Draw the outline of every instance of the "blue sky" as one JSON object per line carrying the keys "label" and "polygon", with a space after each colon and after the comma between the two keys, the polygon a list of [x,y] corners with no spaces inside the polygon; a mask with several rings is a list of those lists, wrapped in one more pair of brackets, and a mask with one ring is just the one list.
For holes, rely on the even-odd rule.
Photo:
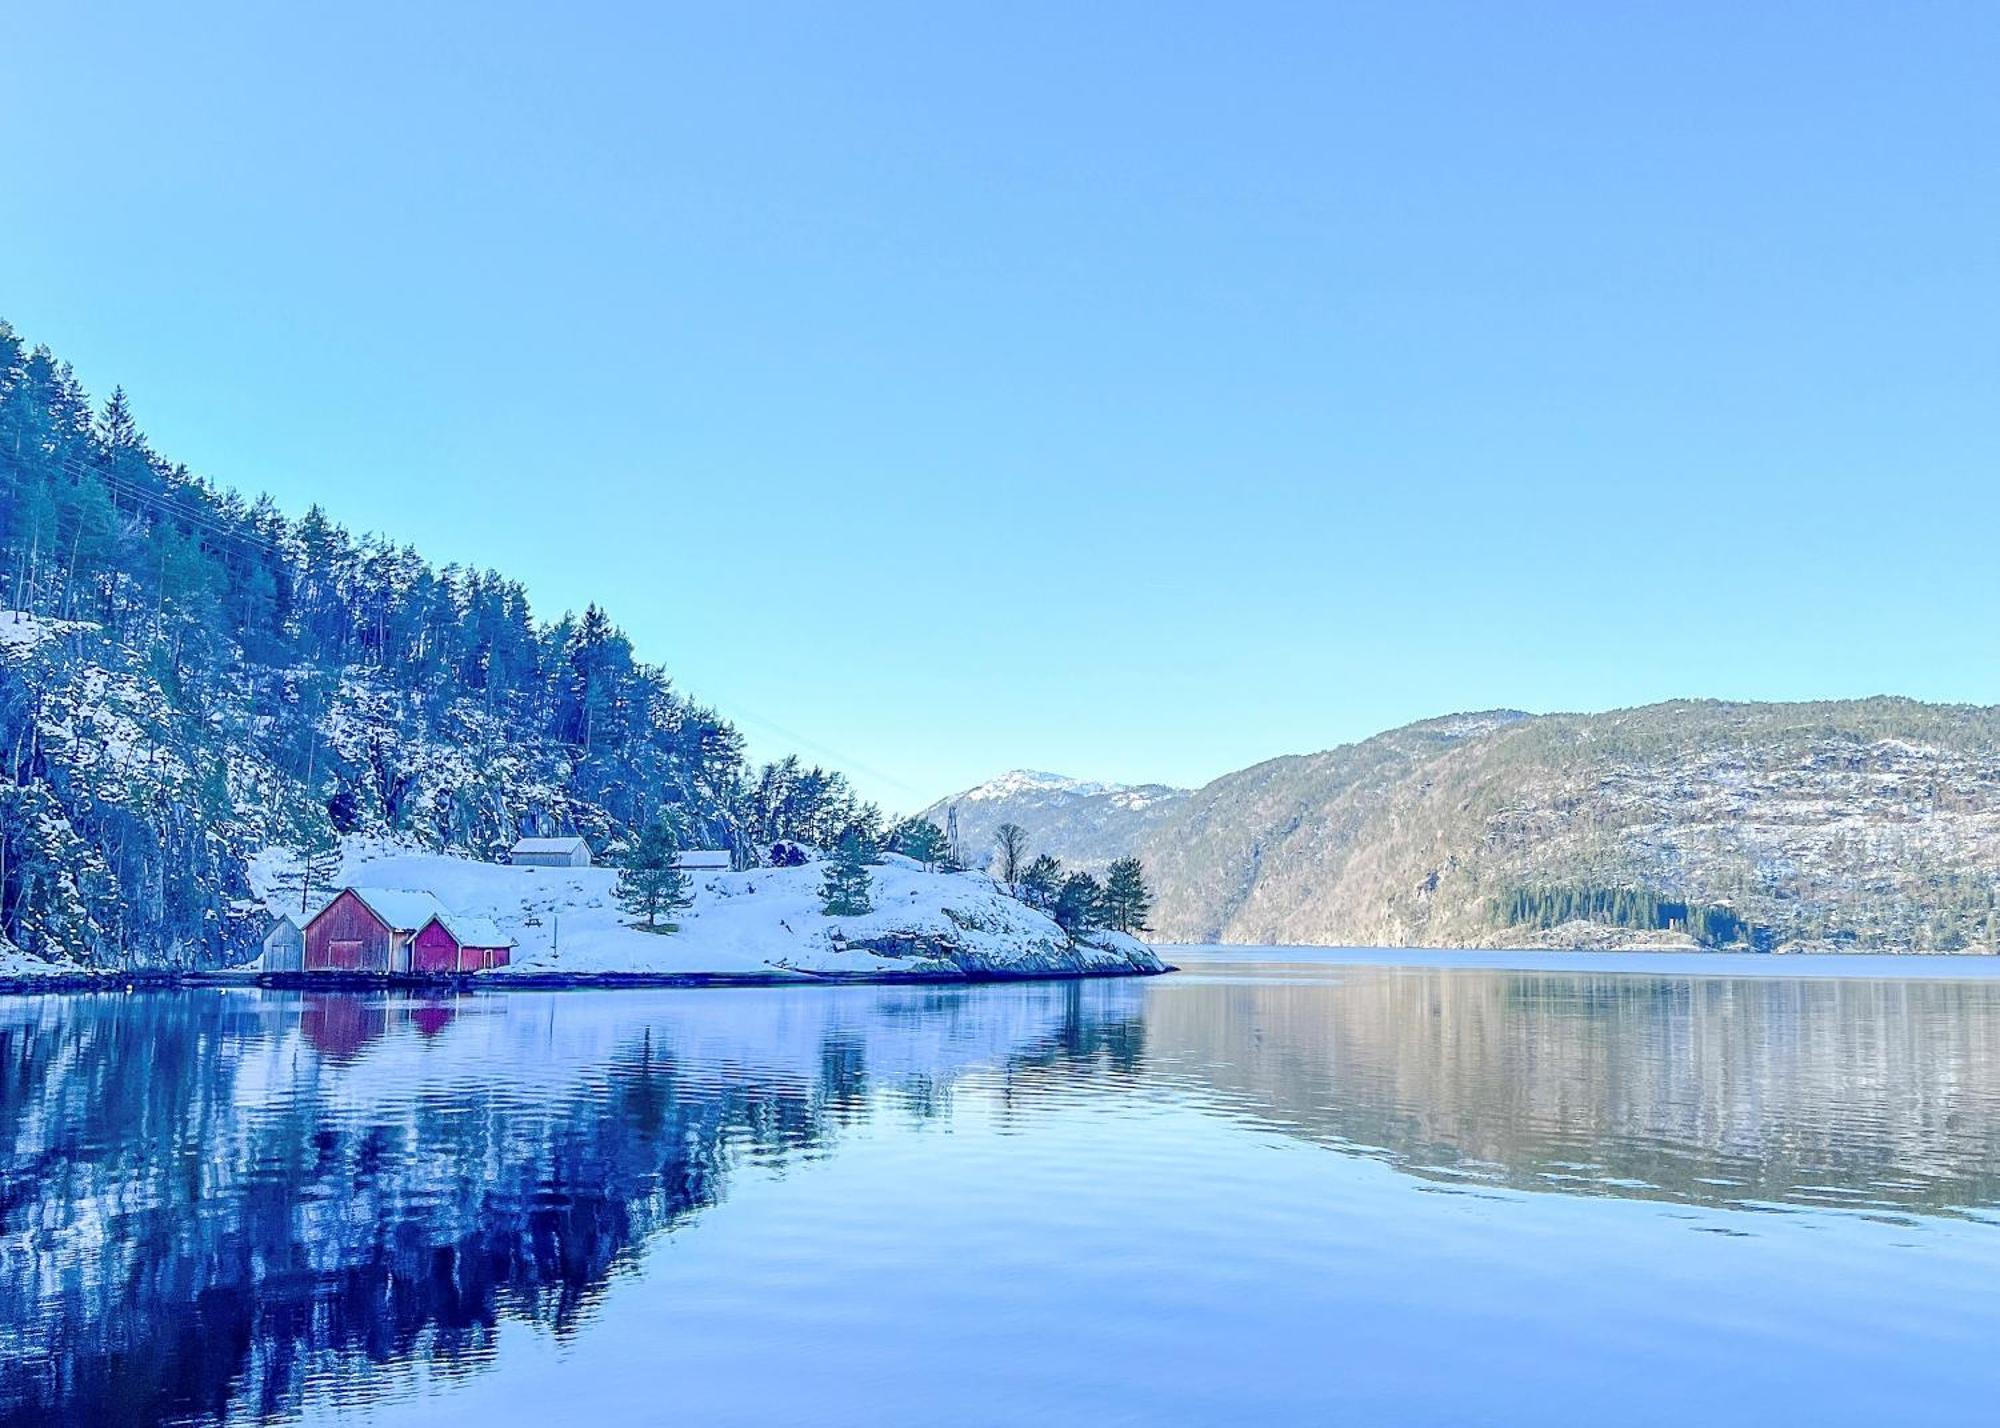
{"label": "blue sky", "polygon": [[1605,708],[1673,696],[1998,698],[2000,481],[2000,11],[1990,6],[1482,5],[226,5],[15,7],[0,23],[6,171],[0,179],[0,316],[72,359],[94,393],[123,382],[156,446],[220,480],[524,578],[544,615],[596,599],[686,687],[742,721],[762,754],[806,736],[888,804],[906,807],[1011,766],[1181,783],[1459,708]]}

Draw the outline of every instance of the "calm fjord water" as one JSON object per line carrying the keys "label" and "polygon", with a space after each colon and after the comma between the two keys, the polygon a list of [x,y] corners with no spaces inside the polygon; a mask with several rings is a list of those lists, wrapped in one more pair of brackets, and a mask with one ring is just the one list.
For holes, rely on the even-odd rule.
{"label": "calm fjord water", "polygon": [[980,987],[480,994],[452,999],[218,991],[0,999],[0,1420],[25,1423],[296,1420],[394,1424],[725,1423],[1972,1423],[1993,1421],[2000,1372],[2000,985],[1983,962],[1936,970],[1844,959],[1838,977],[1753,975],[1782,966],[1574,958],[1516,971],[1477,957],[1187,953],[1168,979]]}

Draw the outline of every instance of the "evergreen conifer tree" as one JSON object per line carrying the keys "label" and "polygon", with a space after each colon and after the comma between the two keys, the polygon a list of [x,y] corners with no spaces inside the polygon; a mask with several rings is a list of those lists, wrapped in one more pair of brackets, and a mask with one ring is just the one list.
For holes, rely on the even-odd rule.
{"label": "evergreen conifer tree", "polygon": [[105,404],[98,425],[99,440],[108,452],[117,453],[139,446],[141,439],[128,397],[122,386],[116,386]]}
{"label": "evergreen conifer tree", "polygon": [[842,838],[824,874],[821,891],[823,910],[829,916],[860,916],[872,911],[871,882],[859,837],[851,832]]}
{"label": "evergreen conifer tree", "polygon": [[300,911],[302,915],[313,911],[314,894],[331,891],[331,885],[338,872],[342,851],[340,841],[331,824],[321,819],[313,819],[305,828],[297,852],[300,870]]}
{"label": "evergreen conifer tree", "polygon": [[1134,933],[1146,930],[1145,920],[1152,905],[1151,893],[1144,879],[1142,866],[1137,858],[1128,856],[1113,862],[1107,872],[1102,899],[1104,917],[1107,924],[1120,932]]}
{"label": "evergreen conifer tree", "polygon": [[883,851],[880,839],[875,830],[865,823],[856,823],[843,834],[843,841],[850,836],[856,841],[863,864],[879,867],[883,861]]}
{"label": "evergreen conifer tree", "polygon": [[1046,911],[1052,908],[1061,883],[1062,873],[1059,860],[1043,852],[1033,859],[1021,872],[1018,882],[1018,896],[1029,905]]}
{"label": "evergreen conifer tree", "polygon": [[927,820],[913,818],[898,826],[892,840],[894,850],[929,867],[935,867],[947,859],[949,851],[944,833],[936,824]]}
{"label": "evergreen conifer tree", "polygon": [[[671,825],[663,818],[656,817],[643,831],[638,842],[625,859],[613,893],[622,908],[630,915],[644,917],[647,929],[656,929],[658,916],[691,905],[690,878],[677,864],[679,846]],[[671,922],[663,930],[677,930]]]}
{"label": "evergreen conifer tree", "polygon": [[1063,879],[1054,901],[1052,915],[1061,928],[1072,935],[1100,924],[1103,888],[1096,878],[1086,872],[1073,872]]}

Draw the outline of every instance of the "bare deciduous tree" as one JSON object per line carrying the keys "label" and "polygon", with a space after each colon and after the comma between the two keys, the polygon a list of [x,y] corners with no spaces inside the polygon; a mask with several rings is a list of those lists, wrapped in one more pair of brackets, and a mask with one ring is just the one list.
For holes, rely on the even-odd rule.
{"label": "bare deciduous tree", "polygon": [[1007,822],[999,825],[995,832],[995,846],[999,856],[1001,881],[1011,888],[1017,883],[1027,854],[1027,831],[1016,823]]}

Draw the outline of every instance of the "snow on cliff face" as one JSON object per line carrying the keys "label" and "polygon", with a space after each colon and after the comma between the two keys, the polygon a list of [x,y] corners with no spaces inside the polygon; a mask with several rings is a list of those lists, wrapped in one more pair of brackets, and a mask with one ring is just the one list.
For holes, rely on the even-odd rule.
{"label": "snow on cliff face", "polygon": [[[935,974],[1161,971],[1161,962],[1136,938],[1095,932],[1073,942],[1047,917],[1003,893],[984,875],[934,873],[895,855],[871,871],[873,911],[861,917],[831,918],[819,910],[823,865],[710,874],[694,879],[694,905],[674,915],[680,931],[661,935],[634,927],[613,896],[614,868],[517,868],[356,839],[347,845],[338,884],[429,892],[452,911],[490,918],[517,942],[510,968],[488,976],[560,974]],[[283,855],[268,855],[253,862],[252,879],[271,910],[294,904],[278,886],[288,872]]]}

